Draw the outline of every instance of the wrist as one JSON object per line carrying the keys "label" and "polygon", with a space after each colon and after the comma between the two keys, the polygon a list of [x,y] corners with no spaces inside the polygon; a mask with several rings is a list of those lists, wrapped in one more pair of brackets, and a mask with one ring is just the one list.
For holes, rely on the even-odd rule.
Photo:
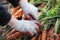
{"label": "wrist", "polygon": [[12,16],[10,20],[7,25],[9,26],[13,26],[14,25],[14,21],[17,20]]}

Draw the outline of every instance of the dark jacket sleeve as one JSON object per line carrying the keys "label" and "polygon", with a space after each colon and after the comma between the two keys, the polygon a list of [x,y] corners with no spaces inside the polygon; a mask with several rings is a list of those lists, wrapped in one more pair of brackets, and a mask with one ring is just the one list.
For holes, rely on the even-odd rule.
{"label": "dark jacket sleeve", "polygon": [[10,20],[11,19],[11,15],[6,11],[4,7],[0,5],[0,25],[3,26],[7,24]]}
{"label": "dark jacket sleeve", "polygon": [[17,7],[20,0],[6,0],[14,6],[12,7]]}

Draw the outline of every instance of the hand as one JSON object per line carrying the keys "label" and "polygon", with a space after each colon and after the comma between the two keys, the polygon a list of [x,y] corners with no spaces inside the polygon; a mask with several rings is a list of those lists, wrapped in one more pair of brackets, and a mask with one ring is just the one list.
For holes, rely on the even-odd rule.
{"label": "hand", "polygon": [[[21,8],[22,8],[24,13],[26,16],[26,17],[31,18],[33,17],[34,19],[35,21],[35,19],[38,20],[38,9],[33,5],[29,3],[28,2],[27,0],[23,1],[25,0],[20,0],[20,3],[19,1]],[[32,17],[29,16],[32,15]]]}
{"label": "hand", "polygon": [[27,32],[31,33],[32,36],[35,34],[38,28],[38,26],[34,23],[36,22],[24,20],[15,20],[14,23],[15,24],[11,27],[17,30],[18,31],[22,32],[23,33],[27,33]]}

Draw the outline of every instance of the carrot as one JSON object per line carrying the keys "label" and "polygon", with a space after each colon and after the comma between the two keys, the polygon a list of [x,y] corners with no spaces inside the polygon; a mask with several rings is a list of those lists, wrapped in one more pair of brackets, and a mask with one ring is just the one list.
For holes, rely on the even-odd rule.
{"label": "carrot", "polygon": [[39,36],[38,40],[41,40],[41,36]]}
{"label": "carrot", "polygon": [[22,33],[21,32],[17,32],[13,34],[8,36],[6,39],[7,40],[11,40],[16,38],[22,35]]}
{"label": "carrot", "polygon": [[49,40],[54,40],[54,36],[53,35],[55,34],[51,34],[49,38]]}
{"label": "carrot", "polygon": [[25,20],[26,18],[25,14],[23,13],[22,9],[17,10],[14,14],[11,14],[16,18],[20,17],[21,15],[22,17],[22,19]]}
{"label": "carrot", "polygon": [[[58,34],[54,35],[54,33],[50,36],[50,40],[59,40],[59,38]],[[54,39],[54,37],[55,37],[55,38]]]}
{"label": "carrot", "polygon": [[23,13],[22,9],[18,9],[20,10],[17,10],[17,12],[14,12],[16,13],[12,15],[16,18],[17,18],[23,14]]}
{"label": "carrot", "polygon": [[50,40],[55,40],[53,39],[58,40],[59,40],[59,38],[58,34],[54,35],[54,34],[53,30],[54,32],[53,28],[51,28],[48,33],[49,39]]}
{"label": "carrot", "polygon": [[31,39],[32,40],[36,40],[36,36]]}
{"label": "carrot", "polygon": [[59,40],[59,35],[57,33],[56,37],[57,36],[56,40]]}
{"label": "carrot", "polygon": [[42,33],[42,39],[40,40],[46,40],[46,33],[45,29]]}
{"label": "carrot", "polygon": [[49,39],[47,40],[54,40],[53,34],[54,34],[53,30],[54,31],[52,26],[48,32],[48,35]]}
{"label": "carrot", "polygon": [[13,8],[11,12],[11,16],[12,15],[19,9],[19,6],[18,6],[14,8]]}
{"label": "carrot", "polygon": [[60,33],[57,35],[59,36],[59,40],[60,40]]}
{"label": "carrot", "polygon": [[[42,36],[41,38],[42,34],[42,31],[40,31],[38,35],[39,35],[38,38],[38,40],[41,40]],[[37,40],[37,39],[36,38],[36,40]]]}
{"label": "carrot", "polygon": [[38,31],[39,31],[38,29],[35,36],[30,39],[32,40],[36,40],[37,34],[38,36]]}
{"label": "carrot", "polygon": [[16,32],[15,28],[14,30],[13,28],[12,31],[6,35],[8,36]]}
{"label": "carrot", "polygon": [[35,36],[34,37],[33,36],[31,40],[40,40],[41,38],[42,29],[41,31],[42,27],[42,25],[41,24],[37,22],[36,25],[40,26],[39,27],[39,29],[37,31]]}
{"label": "carrot", "polygon": [[38,29],[35,36],[30,39],[32,40],[41,40],[41,31]]}

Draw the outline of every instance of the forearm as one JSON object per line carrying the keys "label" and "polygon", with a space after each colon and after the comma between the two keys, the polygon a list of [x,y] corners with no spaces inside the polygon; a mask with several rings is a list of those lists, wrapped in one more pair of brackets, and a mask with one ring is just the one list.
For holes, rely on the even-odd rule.
{"label": "forearm", "polygon": [[13,26],[14,24],[14,20],[16,19],[12,16],[10,20],[7,24],[9,26]]}

